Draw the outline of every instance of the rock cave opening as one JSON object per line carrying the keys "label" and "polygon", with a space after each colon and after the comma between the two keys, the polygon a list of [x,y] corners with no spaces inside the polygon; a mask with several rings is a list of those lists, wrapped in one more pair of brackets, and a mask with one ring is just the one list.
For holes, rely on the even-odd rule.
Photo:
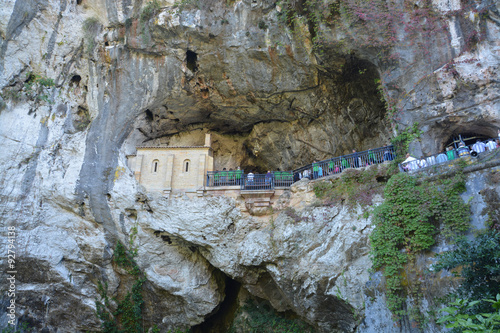
{"label": "rock cave opening", "polygon": [[[201,132],[211,131],[214,135],[213,153],[215,170],[242,168],[246,174],[250,171],[261,174],[271,171],[290,171],[307,165],[314,160],[320,161],[348,154],[354,149],[361,151],[385,146],[392,135],[386,115],[387,111],[378,88],[380,77],[379,68],[371,62],[352,55],[337,55],[324,61],[329,70],[321,75],[319,86],[308,87],[306,91],[299,90],[291,92],[273,91],[269,96],[263,95],[256,99],[254,95],[260,91],[249,91],[245,96],[229,97],[223,103],[205,87],[199,88],[200,94],[181,94],[175,97],[164,97],[159,105],[153,104],[137,118],[136,127],[145,137],[136,146],[153,139],[155,144],[185,146],[196,145],[201,141]],[[199,59],[197,53],[189,49],[185,51],[185,67],[192,71],[199,71]],[[220,82],[224,88],[227,84],[225,79]],[[194,80],[198,86],[203,81]]]}
{"label": "rock cave opening", "polygon": [[152,110],[146,109],[145,112],[146,119],[149,121],[153,121],[154,119],[153,113],[150,111]]}
{"label": "rock cave opening", "polygon": [[189,70],[194,73],[195,72],[198,70],[197,58],[197,54],[194,52],[190,50],[187,50],[186,55],[186,65]]}
{"label": "rock cave opening", "polygon": [[84,0],[78,0],[76,1],[77,5],[83,4],[82,3],[82,1]]}
{"label": "rock cave opening", "polygon": [[72,85],[79,86],[79,85],[81,81],[81,76],[76,74],[74,75],[73,75],[70,81],[70,85]]}
{"label": "rock cave opening", "polygon": [[219,273],[225,277],[224,300],[219,305],[213,313],[208,316],[204,322],[191,328],[190,333],[216,333],[227,332],[231,326],[236,313],[239,307],[238,298],[241,288],[241,284],[221,272]]}

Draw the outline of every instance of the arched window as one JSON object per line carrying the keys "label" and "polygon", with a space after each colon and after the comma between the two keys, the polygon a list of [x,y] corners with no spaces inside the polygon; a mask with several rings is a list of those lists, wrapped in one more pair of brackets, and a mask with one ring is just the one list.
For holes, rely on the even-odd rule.
{"label": "arched window", "polygon": [[183,164],[183,172],[187,173],[189,172],[190,164],[190,160],[185,160]]}
{"label": "arched window", "polygon": [[159,168],[159,162],[158,160],[154,160],[152,164],[152,173],[157,173]]}

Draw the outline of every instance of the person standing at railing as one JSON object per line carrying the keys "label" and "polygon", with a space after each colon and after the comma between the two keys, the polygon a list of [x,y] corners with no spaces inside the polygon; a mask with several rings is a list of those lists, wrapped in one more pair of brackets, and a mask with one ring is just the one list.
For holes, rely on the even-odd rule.
{"label": "person standing at railing", "polygon": [[300,181],[302,177],[302,173],[300,172],[295,172],[294,174],[293,172],[292,179],[293,177],[293,182]]}
{"label": "person standing at railing", "polygon": [[496,144],[493,139],[490,139],[486,144],[486,149],[487,147],[488,151],[490,151],[494,150],[496,148]]}
{"label": "person standing at railing", "polygon": [[350,167],[348,161],[346,159],[342,158],[341,161],[341,167],[342,171]]}
{"label": "person standing at railing", "polygon": [[428,166],[426,159],[422,156],[421,157],[419,163],[418,161],[418,165],[420,168],[424,168]]}
{"label": "person standing at railing", "polygon": [[410,171],[418,169],[418,166],[417,159],[413,157],[408,153],[406,155],[406,159],[401,163],[404,171]]}
{"label": "person standing at railing", "polygon": [[271,172],[269,171],[271,170],[268,170],[265,176],[265,182],[266,186],[270,186],[272,182],[272,176],[273,176]]}
{"label": "person standing at railing", "polygon": [[221,181],[223,186],[227,185],[227,181],[228,171],[227,173],[226,168],[223,168],[223,171],[219,174],[221,174]]}
{"label": "person standing at railing", "polygon": [[247,185],[253,185],[254,183],[254,175],[252,171],[250,171],[247,175]]}
{"label": "person standing at railing", "polygon": [[484,152],[486,148],[486,145],[478,139],[474,145],[473,145],[472,149],[478,153],[478,154]]}
{"label": "person standing at railing", "polygon": [[334,164],[333,160],[330,160],[328,164],[328,174],[333,174],[334,172]]}
{"label": "person standing at railing", "polygon": [[353,167],[358,168],[360,167],[359,156],[356,150],[354,149],[352,150],[353,160]]}
{"label": "person standing at railing", "polygon": [[313,172],[313,179],[314,179],[318,178],[319,168],[319,166],[316,160],[314,160],[312,164]]}
{"label": "person standing at railing", "polygon": [[373,152],[373,150],[372,152],[370,148],[368,151],[368,164],[371,165],[376,163],[375,156]]}
{"label": "person standing at railing", "polygon": [[470,152],[468,147],[467,147],[463,141],[461,141],[459,145],[458,152],[459,157],[461,157],[470,156]]}
{"label": "person standing at railing", "polygon": [[214,186],[219,186],[220,184],[220,173],[217,171],[216,170],[213,176],[214,184]]}
{"label": "person standing at railing", "polygon": [[392,152],[388,146],[384,151],[383,155],[384,159],[384,161],[392,161],[394,158]]}
{"label": "person standing at railing", "polygon": [[285,177],[285,172],[281,172],[279,168],[278,167],[277,171],[273,171],[274,175],[275,186],[280,186],[282,182],[282,178],[283,180]]}
{"label": "person standing at railing", "polygon": [[241,185],[242,176],[243,174],[243,169],[242,171],[238,165],[236,172],[235,173],[236,183],[237,185]]}
{"label": "person standing at railing", "polygon": [[446,150],[446,153],[448,160],[454,160],[455,158],[455,153],[452,147],[448,147]]}
{"label": "person standing at railing", "polygon": [[229,185],[233,185],[235,182],[235,172],[231,167],[228,172],[228,181]]}

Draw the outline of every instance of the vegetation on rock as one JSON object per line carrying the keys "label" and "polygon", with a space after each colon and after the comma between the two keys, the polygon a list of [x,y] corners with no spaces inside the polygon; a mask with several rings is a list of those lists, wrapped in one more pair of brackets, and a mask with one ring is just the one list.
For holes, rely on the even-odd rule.
{"label": "vegetation on rock", "polygon": [[84,33],[85,49],[87,53],[87,54],[91,55],[94,49],[95,45],[95,38],[99,31],[101,27],[101,25],[98,19],[94,17],[90,17],[92,18],[88,18],[83,22],[82,29]]}
{"label": "vegetation on rock", "polygon": [[417,179],[401,172],[390,179],[384,191],[385,202],[374,209],[374,220],[375,228],[370,237],[372,249],[371,253],[374,270],[381,269],[386,280],[387,303],[390,310],[397,317],[407,314],[403,307],[408,289],[412,289],[412,295],[418,304],[418,286],[412,286],[410,281],[404,281],[404,269],[405,265],[414,263],[415,255],[429,249],[435,242],[435,237],[439,232],[447,238],[468,230],[470,215],[468,204],[464,203],[460,196],[465,189],[464,175],[459,172],[454,178],[442,180],[435,183],[425,183],[417,184]]}
{"label": "vegetation on rock", "polygon": [[148,44],[150,42],[149,25],[149,21],[155,14],[160,8],[160,3],[156,0],[152,0],[154,1],[149,2],[142,10],[139,17],[140,29],[140,31],[143,41],[144,44]]}
{"label": "vegetation on rock", "polygon": [[240,308],[232,325],[228,332],[233,333],[258,333],[262,332],[279,333],[311,333],[317,331],[312,327],[303,321],[296,319],[288,318],[283,315],[279,315],[269,304],[259,304],[251,300],[249,300]]}
{"label": "vegetation on rock", "polygon": [[341,203],[347,206],[351,211],[360,205],[364,210],[373,204],[373,199],[377,194],[382,195],[385,184],[390,174],[386,165],[369,167],[363,170],[353,169],[347,169],[342,172],[340,176],[329,181],[319,182],[314,185],[314,190],[316,197],[322,200],[325,205],[336,205]]}
{"label": "vegetation on rock", "polygon": [[28,333],[33,332],[33,329],[29,327],[28,323],[25,322],[16,327],[14,327],[10,325],[5,328],[2,329],[1,333]]}
{"label": "vegetation on rock", "polygon": [[111,333],[131,333],[144,332],[142,320],[142,308],[143,304],[142,287],[146,279],[133,259],[133,255],[129,254],[121,242],[117,242],[113,257],[113,261],[117,266],[127,270],[128,274],[132,277],[133,285],[122,300],[115,298],[112,299],[115,305],[114,310],[108,295],[107,286],[107,282],[103,284],[99,281],[98,288],[101,300],[96,300],[96,312],[98,317],[102,322],[101,326],[104,332]]}
{"label": "vegetation on rock", "polygon": [[27,96],[32,98],[37,101],[39,100],[44,101],[50,104],[53,104],[53,101],[49,97],[49,89],[55,86],[55,82],[50,78],[45,77],[34,73],[29,73],[26,81],[24,85],[24,90]]}
{"label": "vegetation on rock", "polygon": [[419,138],[423,132],[418,128],[419,123],[414,123],[413,125],[408,127],[404,130],[399,133],[398,135],[391,139],[391,142],[394,147],[396,154],[396,158],[394,161],[395,165],[402,162],[405,158],[406,153],[409,151],[409,147],[410,143]]}
{"label": "vegetation on rock", "polygon": [[[445,315],[439,319],[438,322],[446,325],[446,328],[451,328],[453,332],[500,332],[500,294],[497,294],[496,299],[487,299],[472,301],[471,302],[462,299],[458,299],[450,304],[451,305],[439,311]],[[481,304],[488,305],[491,310],[486,313],[476,313],[473,309]]]}
{"label": "vegetation on rock", "polygon": [[[482,232],[474,240],[468,240],[465,238],[461,238],[457,241],[456,249],[444,253],[437,256],[438,262],[434,269],[437,271],[444,269],[452,271],[454,275],[459,277],[461,284],[455,291],[449,294],[446,298],[452,301],[450,311],[445,311],[455,316],[455,323],[460,318],[466,320],[470,317],[476,316],[489,317],[495,315],[500,308],[496,307],[492,308],[489,303],[480,301],[494,298],[500,289],[500,232],[493,229]],[[443,323],[450,322],[452,318],[447,316],[439,320]],[[497,295],[497,304],[500,305],[500,300]],[[500,328],[498,321],[495,328]]]}

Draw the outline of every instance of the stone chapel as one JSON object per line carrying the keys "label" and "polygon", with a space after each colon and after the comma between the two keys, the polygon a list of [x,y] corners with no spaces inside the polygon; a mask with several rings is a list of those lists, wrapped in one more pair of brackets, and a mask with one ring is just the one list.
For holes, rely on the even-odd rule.
{"label": "stone chapel", "polygon": [[136,180],[149,191],[161,192],[168,198],[171,193],[180,192],[195,193],[199,196],[203,196],[203,192],[206,184],[206,176],[208,171],[213,171],[214,164],[213,155],[213,151],[211,147],[211,134],[207,133],[205,136],[205,142],[204,146],[175,146],[171,147],[153,146],[142,146],[136,147],[136,155],[127,155],[128,166],[134,173]]}

